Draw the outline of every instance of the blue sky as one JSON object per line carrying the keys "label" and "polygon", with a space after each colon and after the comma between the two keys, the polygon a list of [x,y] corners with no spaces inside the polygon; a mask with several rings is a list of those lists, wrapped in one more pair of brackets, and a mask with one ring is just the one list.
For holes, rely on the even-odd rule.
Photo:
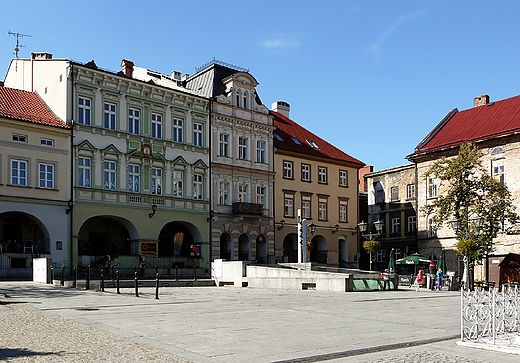
{"label": "blue sky", "polygon": [[473,107],[473,97],[488,93],[493,101],[520,95],[520,36],[520,1],[510,0],[495,2],[483,1],[421,0],[399,1],[380,0],[264,1],[131,1],[18,1],[2,1],[0,77],[4,76],[14,52],[16,38],[8,35],[8,31],[31,35],[21,38],[20,58],[28,58],[31,52],[49,51],[56,58],[66,58],[85,63],[93,59],[100,68],[119,72],[122,58],[131,60],[137,65],[167,74],[175,70],[193,75],[195,69],[214,58],[249,70],[259,83],[258,92],[264,104],[270,108],[273,102],[283,100],[291,105],[291,118],[344,151],[379,170],[406,164],[405,156],[411,154],[416,146],[452,108],[463,110]]}

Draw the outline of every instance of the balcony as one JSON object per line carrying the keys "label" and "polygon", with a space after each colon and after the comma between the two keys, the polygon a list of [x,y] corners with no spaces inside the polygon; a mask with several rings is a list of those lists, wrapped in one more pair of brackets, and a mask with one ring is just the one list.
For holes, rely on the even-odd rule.
{"label": "balcony", "polygon": [[260,204],[241,202],[237,202],[232,204],[232,213],[236,215],[239,214],[243,215],[247,215],[262,216],[263,214],[263,206],[264,205]]}

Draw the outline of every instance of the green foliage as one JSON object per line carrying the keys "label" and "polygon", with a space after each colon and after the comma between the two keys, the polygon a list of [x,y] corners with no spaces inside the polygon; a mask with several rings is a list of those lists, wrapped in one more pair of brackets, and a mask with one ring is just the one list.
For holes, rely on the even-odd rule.
{"label": "green foliage", "polygon": [[368,240],[364,242],[363,246],[367,252],[371,252],[375,253],[379,249],[381,245],[380,242],[373,240]]}
{"label": "green foliage", "polygon": [[[450,158],[444,157],[433,164],[426,174],[426,178],[431,177],[437,178],[439,182],[439,196],[424,207],[423,212],[432,217],[434,221],[439,227],[444,223],[453,218],[461,220],[461,226],[458,232],[458,239],[457,250],[467,257],[471,263],[482,258],[493,249],[493,238],[495,238],[500,227],[508,223],[514,224],[518,219],[512,200],[511,194],[506,186],[493,179],[483,168],[481,162],[482,154],[473,143],[462,144],[457,156]],[[483,219],[481,225],[478,229],[471,223],[472,218],[479,216]],[[468,248],[468,241],[469,237],[473,237],[471,245],[475,247]]]}

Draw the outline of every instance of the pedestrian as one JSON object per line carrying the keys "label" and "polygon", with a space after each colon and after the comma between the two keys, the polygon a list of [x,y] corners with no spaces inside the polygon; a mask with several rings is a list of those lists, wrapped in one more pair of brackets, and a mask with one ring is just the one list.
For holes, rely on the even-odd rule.
{"label": "pedestrian", "polygon": [[424,270],[419,270],[419,272],[417,276],[415,281],[417,285],[416,290],[416,292],[418,292],[421,285],[422,281],[424,277]]}
{"label": "pedestrian", "polygon": [[387,289],[386,288],[387,286],[389,291],[390,289],[390,283],[389,278],[390,276],[389,271],[390,270],[386,269],[385,270],[381,275],[383,282],[383,291]]}
{"label": "pedestrian", "polygon": [[430,261],[429,269],[430,279],[430,285],[429,287],[432,291],[435,290],[435,280],[437,269],[435,265],[434,261]]}
{"label": "pedestrian", "polygon": [[443,275],[442,269],[440,267],[437,271],[437,288],[440,292],[441,290],[441,286]]}

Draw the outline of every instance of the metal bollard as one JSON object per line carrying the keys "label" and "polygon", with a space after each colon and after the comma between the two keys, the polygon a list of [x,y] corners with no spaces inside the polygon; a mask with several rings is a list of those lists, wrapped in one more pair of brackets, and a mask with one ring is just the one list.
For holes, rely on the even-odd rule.
{"label": "metal bollard", "polygon": [[115,268],[116,267],[112,266],[112,276],[111,277],[113,282],[115,278],[114,273]]}
{"label": "metal bollard", "polygon": [[175,269],[175,281],[178,281],[178,267],[176,264]]}
{"label": "metal bollard", "polygon": [[196,272],[196,267],[193,268],[194,272],[194,281],[198,280],[197,279]]}
{"label": "metal bollard", "polygon": [[73,269],[73,288],[76,288],[77,286],[77,269],[75,266]]}
{"label": "metal bollard", "polygon": [[91,268],[90,263],[87,267],[86,285],[86,290],[89,290],[90,288],[90,280]]}
{"label": "metal bollard", "polygon": [[54,268],[51,266],[50,270],[51,274],[51,284],[54,284]]}
{"label": "metal bollard", "polygon": [[138,290],[138,276],[137,272],[134,273],[135,285],[135,296],[138,297],[139,297]]}
{"label": "metal bollard", "polygon": [[156,290],[155,299],[159,299],[159,273],[156,273]]}
{"label": "metal bollard", "polygon": [[65,266],[62,266],[61,268],[61,272],[60,285],[63,286],[64,286],[65,276]]}
{"label": "metal bollard", "polygon": [[101,272],[101,292],[104,292],[104,270],[102,267]]}
{"label": "metal bollard", "polygon": [[155,266],[155,270],[156,276],[158,273],[158,268],[159,267]]}
{"label": "metal bollard", "polygon": [[119,269],[116,273],[117,277],[117,294],[120,294],[120,282]]}

